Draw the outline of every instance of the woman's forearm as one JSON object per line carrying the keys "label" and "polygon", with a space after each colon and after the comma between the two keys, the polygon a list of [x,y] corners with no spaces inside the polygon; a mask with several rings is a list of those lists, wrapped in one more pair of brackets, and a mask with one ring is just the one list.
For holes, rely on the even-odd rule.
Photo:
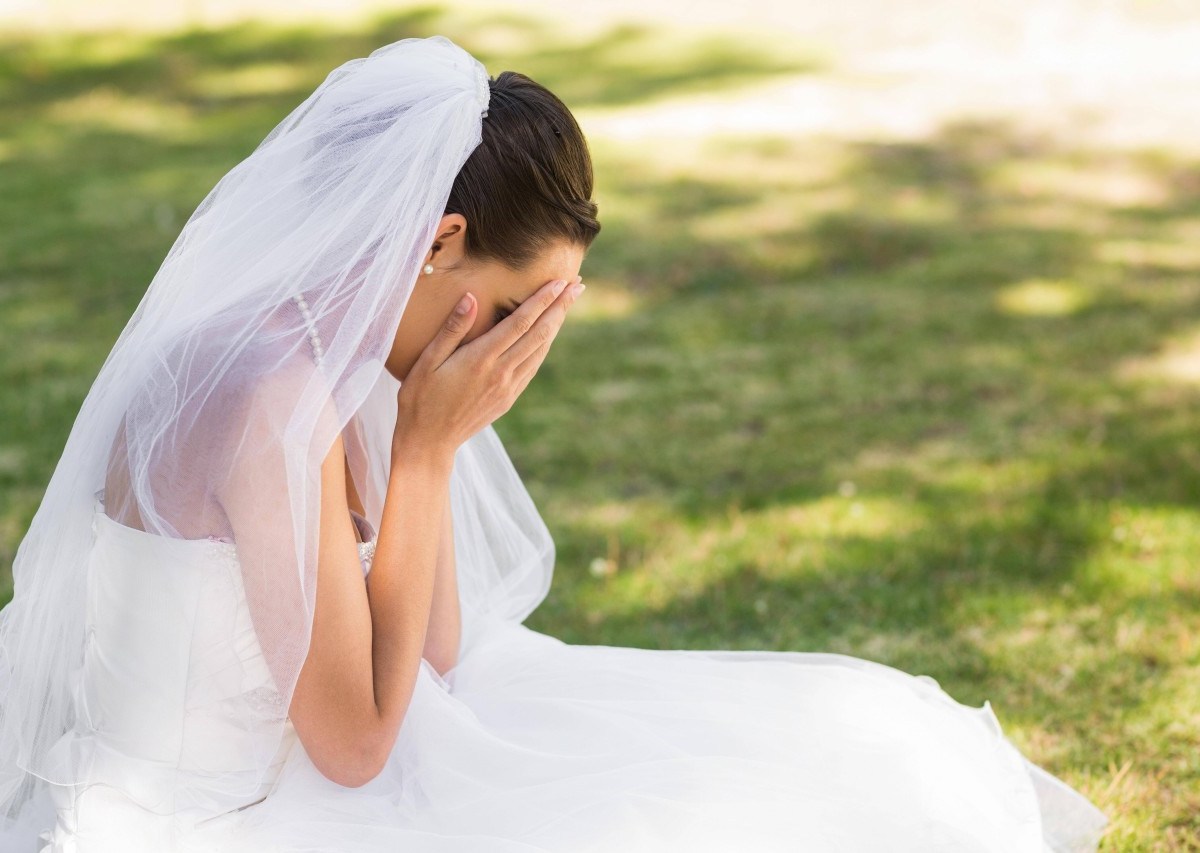
{"label": "woman's forearm", "polygon": [[440,543],[429,625],[426,636],[423,656],[442,676],[457,664],[461,635],[461,613],[456,574],[456,563],[454,550],[452,513],[448,493],[442,516]]}
{"label": "woman's forearm", "polygon": [[384,755],[395,741],[414,690],[430,619],[441,538],[441,530],[454,454],[400,444],[393,449],[392,464],[372,566],[366,580],[372,626],[373,685],[379,720],[379,752]]}

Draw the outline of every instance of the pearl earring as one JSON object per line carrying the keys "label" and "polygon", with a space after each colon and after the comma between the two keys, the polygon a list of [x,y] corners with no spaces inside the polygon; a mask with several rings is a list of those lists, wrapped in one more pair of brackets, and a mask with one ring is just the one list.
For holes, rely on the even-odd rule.
{"label": "pearl earring", "polygon": [[434,269],[431,264],[428,263],[423,266],[423,272],[428,275],[433,273]]}

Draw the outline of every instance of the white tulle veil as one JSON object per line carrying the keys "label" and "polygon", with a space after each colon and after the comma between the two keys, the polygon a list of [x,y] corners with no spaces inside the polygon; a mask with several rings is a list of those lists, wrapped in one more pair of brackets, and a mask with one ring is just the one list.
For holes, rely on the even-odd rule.
{"label": "white tulle veil", "polygon": [[[14,559],[14,600],[0,612],[0,831],[47,785],[86,782],[86,763],[56,761],[55,745],[88,725],[76,706],[74,683],[86,650],[87,569],[98,505],[115,521],[167,538],[219,537],[234,541],[255,627],[277,689],[256,703],[260,718],[245,723],[271,735],[240,776],[204,780],[167,775],[177,786],[213,785],[232,795],[256,789],[279,741],[292,691],[308,649],[315,597],[320,465],[339,432],[344,436],[352,478],[371,522],[379,529],[399,384],[383,366],[458,171],[480,142],[490,96],[488,73],[476,59],[445,37],[404,39],[339,67],[210,192],[185,225],[87,394],[38,509]],[[450,485],[465,653],[487,620],[522,620],[541,602],[549,587],[554,558],[553,541],[491,426],[458,448]],[[222,511],[222,496],[235,489],[252,496],[261,512],[252,528],[234,530]],[[297,297],[302,296],[324,349],[318,360]],[[161,790],[153,809],[170,802],[171,790]],[[122,483],[118,494],[104,493],[105,483]]]}

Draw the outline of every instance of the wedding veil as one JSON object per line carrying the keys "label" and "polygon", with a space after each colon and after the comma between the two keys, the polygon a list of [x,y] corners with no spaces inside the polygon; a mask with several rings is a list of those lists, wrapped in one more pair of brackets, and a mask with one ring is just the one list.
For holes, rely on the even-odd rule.
{"label": "wedding veil", "polygon": [[[14,600],[0,612],[0,831],[48,784],[79,784],[77,764],[54,761],[55,742],[87,723],[77,713],[72,688],[87,646],[85,619],[88,559],[97,506],[118,522],[159,536],[190,539],[217,536],[234,542],[254,626],[276,688],[255,703],[260,718],[244,724],[272,735],[244,777],[207,780],[229,794],[256,789],[279,742],[296,679],[308,651],[315,595],[321,464],[339,432],[344,436],[350,471],[370,521],[379,529],[399,383],[383,366],[459,169],[482,140],[490,93],[488,73],[475,58],[443,36],[404,39],[339,67],[213,188],[186,223],[87,394],[37,512],[14,557]],[[486,620],[521,621],[545,598],[554,562],[553,541],[491,425],[458,448],[450,484],[465,655]],[[234,530],[221,507],[231,492],[254,502],[258,515],[253,525]],[[323,346],[312,348],[309,317]]]}

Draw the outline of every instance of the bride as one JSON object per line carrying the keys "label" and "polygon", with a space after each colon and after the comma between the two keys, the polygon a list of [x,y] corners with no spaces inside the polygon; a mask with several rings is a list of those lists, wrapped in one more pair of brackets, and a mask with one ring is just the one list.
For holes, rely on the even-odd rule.
{"label": "bride", "polygon": [[991,708],[960,705],[931,678],[840,654],[630,648],[568,644],[521,624],[548,592],[556,552],[549,534],[492,426],[530,383],[583,287],[578,271],[598,229],[589,150],[576,122],[557,97],[519,73],[489,77],[479,62],[446,38],[404,39],[338,68],[207,196],[185,226],[94,382],[14,563],[15,598],[0,614],[0,845],[5,853],[92,853],[154,851],[409,851],[495,853],[638,851],[1061,853],[1095,850],[1107,818],[1080,793],[1028,761],[1006,738]]}

